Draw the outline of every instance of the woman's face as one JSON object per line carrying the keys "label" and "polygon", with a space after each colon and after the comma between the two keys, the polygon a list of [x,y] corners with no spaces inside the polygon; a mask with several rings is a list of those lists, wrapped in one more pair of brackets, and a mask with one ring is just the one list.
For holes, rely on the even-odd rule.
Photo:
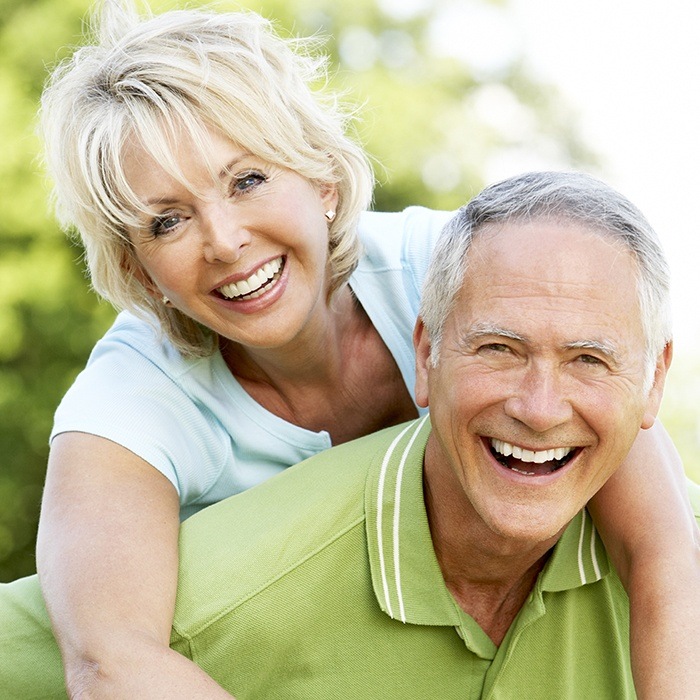
{"label": "woman's face", "polygon": [[[192,191],[170,175],[141,148],[132,145],[125,155],[125,175],[139,199],[155,213],[144,218],[142,227],[129,231],[149,291],[160,298],[164,294],[176,308],[225,338],[251,348],[281,348],[321,321],[328,312],[327,295],[329,280],[327,210],[336,210],[337,194],[333,187],[322,191],[298,174],[247,153],[217,132],[210,131],[204,159],[189,139],[183,139],[175,157]],[[212,177],[205,160],[215,165],[218,176]]]}

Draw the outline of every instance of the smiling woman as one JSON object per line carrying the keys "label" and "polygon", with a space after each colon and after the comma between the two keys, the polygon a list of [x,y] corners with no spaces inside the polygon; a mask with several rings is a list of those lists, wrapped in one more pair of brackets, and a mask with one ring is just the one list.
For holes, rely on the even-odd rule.
{"label": "smiling woman", "polygon": [[[310,56],[303,40],[283,41],[257,14],[175,11],[142,19],[126,4],[105,0],[97,42],[80,49],[55,71],[41,104],[47,155],[63,224],[77,229],[85,245],[93,287],[122,311],[57,409],[41,518],[37,560],[42,589],[62,655],[68,692],[75,697],[231,697],[193,663],[168,648],[177,588],[179,522],[202,508],[255,485],[318,452],[426,412],[412,397],[417,375],[412,343],[423,280],[434,243],[451,214],[412,207],[400,213],[367,212],[373,179],[364,153],[344,134],[346,116],[310,87],[323,62]],[[0,590],[0,621],[9,628],[0,637],[0,694],[7,697],[61,697],[65,685],[35,578]],[[673,488],[674,451],[653,439],[637,448],[638,467],[646,469],[665,508],[652,508],[653,499],[635,501],[629,475],[612,493],[637,519],[658,520],[660,536],[673,555],[687,557],[688,539],[665,537],[686,525],[684,501]],[[636,648],[645,670],[669,669],[668,658],[651,642],[677,619],[667,612],[659,624],[644,625]],[[649,550],[606,510],[600,519],[614,548],[633,551],[641,562]],[[662,604],[669,588],[655,570],[640,578]],[[524,449],[562,447],[494,433]],[[666,696],[679,697],[676,684],[663,677]],[[662,646],[678,657],[678,635]],[[488,342],[509,347],[502,337]]]}
{"label": "smiling woman", "polygon": [[[170,12],[153,19],[143,33],[134,10],[113,0],[104,3],[99,30],[104,42],[83,49],[55,71],[42,99],[42,120],[48,165],[53,177],[62,222],[81,231],[94,288],[115,305],[141,315],[155,316],[177,347],[190,355],[209,355],[215,336],[176,306],[163,308],[149,283],[141,278],[141,267],[134,258],[134,243],[144,241],[142,234],[132,241],[126,229],[143,229],[145,214],[152,237],[181,228],[188,216],[168,212],[168,203],[188,191],[218,202],[225,188],[229,189],[227,200],[250,199],[260,186],[281,196],[278,176],[295,173],[330,201],[322,213],[332,212],[333,222],[324,221],[323,233],[328,239],[331,294],[345,282],[359,260],[357,217],[368,205],[373,185],[365,153],[342,132],[347,116],[337,111],[331,99],[311,91],[309,85],[323,74],[324,57],[314,57],[301,39],[285,41],[275,36],[267,22],[253,13],[214,15],[204,12]],[[289,202],[279,203],[278,217],[289,213]],[[210,238],[207,255],[217,255],[210,247],[218,242]],[[143,37],[150,30],[152,42]],[[216,151],[224,145],[227,154]]]}
{"label": "smiling woman", "polygon": [[164,294],[171,303],[169,309],[192,319],[222,338],[251,347],[272,347],[287,355],[296,342],[311,346],[315,338],[322,339],[321,327],[334,323],[327,299],[331,289],[333,263],[328,251],[329,219],[325,213],[337,211],[339,197],[335,184],[315,184],[299,174],[243,150],[219,132],[207,128],[195,139],[183,133],[173,154],[178,176],[174,177],[152,157],[145,148],[133,143],[126,151],[123,174],[129,187],[129,198],[139,202],[142,224],[127,228],[136,262],[135,274],[143,276],[143,284],[157,301]]}

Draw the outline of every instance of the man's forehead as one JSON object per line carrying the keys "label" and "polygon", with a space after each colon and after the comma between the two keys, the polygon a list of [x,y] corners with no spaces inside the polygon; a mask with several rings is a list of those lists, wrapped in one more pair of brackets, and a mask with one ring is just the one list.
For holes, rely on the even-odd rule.
{"label": "man's forehead", "polygon": [[[622,273],[616,279],[618,283],[631,281],[635,292],[637,287],[637,266],[635,256],[623,243],[602,230],[574,221],[545,218],[485,225],[475,232],[473,241],[467,254],[467,283],[478,271],[481,284],[488,285],[490,277],[495,282],[501,281],[504,273],[508,276],[516,274],[521,282],[526,280],[529,271],[540,270],[542,281],[556,281],[564,285],[581,283],[583,272],[587,275],[586,279],[606,279],[609,274]],[[633,272],[631,277],[626,273]]]}
{"label": "man's forehead", "polygon": [[642,322],[635,257],[617,241],[574,222],[537,221],[505,224],[499,227],[489,226],[475,238],[467,263],[465,280],[455,308],[461,328],[470,333],[481,333],[496,325],[504,337],[523,338],[549,324],[553,326],[561,343],[606,346],[609,350],[619,343],[612,341],[623,327],[641,328]]}
{"label": "man's forehead", "polygon": [[471,263],[470,255],[478,258],[482,250],[494,245],[510,246],[509,240],[523,238],[532,242],[533,252],[543,258],[547,257],[545,250],[534,244],[545,242],[549,239],[558,246],[567,248],[582,238],[591,241],[598,241],[607,246],[611,260],[624,253],[632,257],[632,253],[622,240],[611,233],[602,226],[598,226],[561,215],[557,216],[543,215],[496,222],[489,222],[475,228],[472,234],[473,238],[467,258]]}

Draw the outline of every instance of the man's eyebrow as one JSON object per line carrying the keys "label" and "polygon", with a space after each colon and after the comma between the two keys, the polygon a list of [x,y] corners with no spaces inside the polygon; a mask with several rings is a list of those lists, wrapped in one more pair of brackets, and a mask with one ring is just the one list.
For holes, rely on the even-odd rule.
{"label": "man's eyebrow", "polygon": [[564,349],[581,350],[590,350],[595,351],[608,357],[614,362],[618,362],[618,353],[613,344],[602,341],[592,340],[581,340],[565,344]]}
{"label": "man's eyebrow", "polygon": [[[486,323],[477,323],[461,334],[460,338],[463,344],[468,345],[485,337],[499,337],[527,344],[529,341],[528,337],[515,332],[509,329],[495,325]],[[562,346],[564,349],[577,350],[588,350],[597,352],[609,358],[614,362],[618,362],[619,354],[617,350],[613,344],[604,341],[587,339],[567,343]]]}
{"label": "man's eyebrow", "polygon": [[477,340],[487,336],[495,336],[512,340],[524,343],[528,342],[527,337],[508,329],[488,323],[477,323],[460,335],[461,339],[464,344],[470,344]]}

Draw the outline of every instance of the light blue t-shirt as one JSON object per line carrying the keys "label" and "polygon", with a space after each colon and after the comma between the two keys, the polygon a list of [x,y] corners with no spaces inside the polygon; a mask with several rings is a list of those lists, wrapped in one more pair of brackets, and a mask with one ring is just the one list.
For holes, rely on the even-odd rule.
{"label": "light blue t-shirt", "polygon": [[[87,364],[57,408],[51,438],[62,432],[75,431],[98,435],[126,447],[163,473],[174,485],[180,496],[182,520],[208,505],[245,490],[332,445],[327,431],[313,432],[279,418],[254,401],[232,375],[219,351],[207,358],[184,358],[157,330],[128,312],[122,312],[106,335],[96,345]],[[411,396],[414,392],[415,372],[412,336],[424,276],[437,235],[452,214],[413,206],[400,213],[364,213],[359,229],[364,251],[349,284],[396,361]]]}

